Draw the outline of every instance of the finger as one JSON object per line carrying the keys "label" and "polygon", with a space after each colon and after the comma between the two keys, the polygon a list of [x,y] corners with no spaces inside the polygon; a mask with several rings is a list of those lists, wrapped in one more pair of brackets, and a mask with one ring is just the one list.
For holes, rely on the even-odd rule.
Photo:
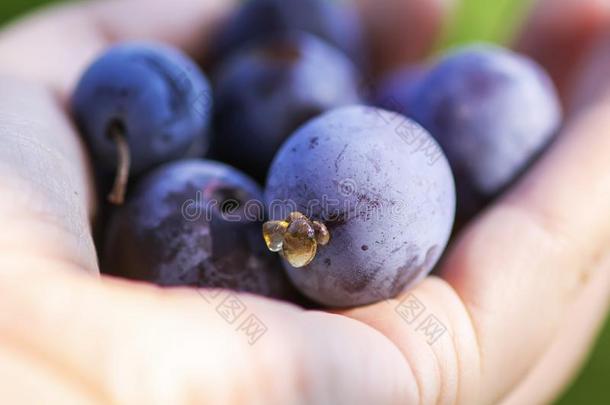
{"label": "finger", "polygon": [[582,110],[593,104],[607,102],[607,98],[610,94],[610,67],[610,30],[606,30],[604,34],[583,59],[584,61],[581,66],[577,70],[571,91],[570,110],[573,113],[577,113]]}
{"label": "finger", "polygon": [[91,172],[83,149],[59,102],[45,87],[16,83],[15,76],[36,81],[57,91],[63,99],[67,98],[80,72],[92,58],[113,40],[144,38],[163,40],[188,48],[199,42],[197,32],[204,30],[226,2],[220,0],[204,2],[183,0],[170,6],[165,2],[132,0],[63,5],[25,19],[0,33],[0,72],[8,75],[0,80],[0,136],[3,146],[1,150],[3,183],[0,187],[3,198],[0,204],[0,217],[3,221],[5,231],[0,238],[1,251],[19,254],[28,251],[37,255],[58,257],[75,262],[92,272],[98,272],[97,262],[88,221],[94,216],[94,194],[90,183]]}
{"label": "finger", "polygon": [[385,0],[381,1],[369,0],[356,0],[366,33],[366,38],[371,53],[370,57],[374,73],[381,74],[398,68],[406,64],[411,64],[417,62],[428,54],[440,37],[443,27],[457,0],[434,0],[430,1],[408,0]]}
{"label": "finger", "polygon": [[[532,403],[542,403],[551,402],[556,394],[567,385],[593,344],[595,336],[602,324],[610,304],[610,252],[608,244],[601,241],[602,251],[606,252],[600,266],[595,266],[588,272],[590,275],[578,295],[568,314],[565,315],[558,333],[540,361],[518,388],[506,401],[507,404]],[[608,76],[608,53],[610,38],[607,34],[605,39],[599,42],[584,60],[583,68],[579,68],[574,81],[578,94],[572,102],[572,116],[587,115],[587,110],[602,114],[610,109],[609,99],[610,91]],[[597,220],[604,226],[609,224],[604,215]],[[584,210],[574,210],[573,217],[580,218]],[[583,161],[587,160],[590,156],[584,156]],[[604,118],[599,117],[600,124]],[[591,176],[597,177],[592,171]],[[598,130],[592,127],[592,131]]]}
{"label": "finger", "polygon": [[[373,325],[394,341],[414,368],[422,400],[427,401],[478,403],[497,403],[525,378],[562,331],[561,325],[576,324],[577,320],[564,318],[578,314],[570,309],[580,299],[589,304],[578,304],[601,312],[609,292],[606,287],[597,294],[582,294],[587,286],[607,280],[607,276],[598,277],[599,262],[610,247],[610,220],[607,213],[610,206],[610,101],[587,107],[571,119],[555,144],[514,189],[486,212],[461,236],[451,250],[442,268],[442,280],[431,278],[398,299],[409,305],[382,303],[349,311],[348,315]],[[584,350],[587,340],[571,334],[574,350]],[[428,345],[427,332],[446,330],[437,341]],[[558,373],[548,385],[557,387],[562,378]],[[589,325],[601,321],[598,317],[588,321]],[[572,356],[571,362],[574,367],[578,356]],[[439,326],[430,328],[431,322]]]}
{"label": "finger", "polygon": [[538,0],[533,12],[516,44],[518,50],[531,56],[545,67],[549,72],[557,85],[564,100],[569,96],[574,73],[582,61],[586,51],[610,22],[610,2],[606,0]]}
{"label": "finger", "polygon": [[[313,312],[307,313],[295,307],[249,296],[240,296],[227,292],[168,291],[136,284],[109,280],[100,284],[88,278],[54,269],[41,272],[32,285],[26,271],[19,271],[22,266],[50,266],[44,262],[2,262],[15,270],[12,277],[0,276],[0,289],[5,309],[0,314],[0,345],[11,345],[40,359],[80,389],[108,403],[260,403],[273,404],[300,403],[412,403],[407,383],[408,369],[399,352],[385,337],[363,324],[335,315]],[[248,335],[242,325],[253,315],[266,329],[262,335]],[[231,311],[230,303],[237,304],[237,311]]]}
{"label": "finger", "polygon": [[482,385],[496,387],[498,392],[503,393],[520,380],[537,361],[557,333],[561,321],[610,245],[610,221],[606,218],[610,203],[610,136],[608,129],[609,104],[600,104],[574,117],[550,151],[512,191],[484,215],[461,239],[447,261],[443,275],[463,299],[471,312],[479,334],[484,370]]}
{"label": "finger", "polygon": [[457,403],[471,404],[492,403],[483,399],[487,394],[482,392],[493,388],[481,385],[481,354],[479,350],[478,335],[467,308],[449,284],[436,277],[429,277],[413,289],[394,299],[341,312],[346,315],[370,325],[388,337],[398,348],[411,368],[414,380],[417,386],[418,401],[409,403],[440,403],[444,404]]}
{"label": "finger", "polygon": [[569,385],[591,350],[594,346],[601,328],[610,308],[610,256],[606,256],[602,264],[591,277],[566,315],[554,340],[536,365],[516,390],[504,401],[503,405],[516,405],[528,403],[553,403],[559,394]]}
{"label": "finger", "polygon": [[17,22],[0,33],[0,72],[48,84],[65,97],[70,91],[82,71],[91,60],[113,42],[125,40],[156,40],[171,43],[183,48],[195,56],[199,56],[205,47],[206,32],[211,29],[213,24],[231,5],[232,1],[220,0],[178,0],[170,3],[162,0],[149,0],[99,1],[61,5],[33,15]]}
{"label": "finger", "polygon": [[[165,41],[182,47],[196,56],[205,48],[205,41],[212,27],[228,9],[234,1],[212,0],[203,1],[191,0],[180,0],[170,5],[163,1],[128,0],[123,2],[109,1],[63,6],[33,16],[10,27],[0,37],[0,69],[29,78],[33,78],[52,85],[65,96],[84,67],[111,42],[132,39],[149,39]],[[384,5],[368,0],[358,0],[368,44],[372,51],[371,60],[375,61],[375,70],[380,73],[417,60],[426,54],[437,40],[446,17],[449,13],[455,0],[437,0],[429,2],[394,0],[384,0]]]}
{"label": "finger", "polygon": [[83,146],[56,99],[46,87],[22,83],[5,77],[0,77],[0,169],[0,221],[2,228],[0,235],[0,254],[7,256],[35,256],[67,260],[92,273],[98,273],[96,254],[91,235],[90,221],[94,213],[94,192],[89,181],[90,172]]}
{"label": "finger", "polygon": [[34,404],[38,403],[69,404],[80,405],[98,403],[92,399],[89,393],[72,384],[53,370],[48,367],[36,357],[15,349],[7,347],[0,343],[0,356],[2,360],[0,364],[0,377],[3,382],[0,392],[3,402],[15,404]]}

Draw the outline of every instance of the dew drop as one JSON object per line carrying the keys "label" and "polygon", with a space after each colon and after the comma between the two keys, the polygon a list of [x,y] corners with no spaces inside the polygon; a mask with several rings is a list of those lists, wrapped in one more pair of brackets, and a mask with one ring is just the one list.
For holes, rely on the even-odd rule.
{"label": "dew drop", "polygon": [[263,234],[267,247],[273,252],[279,252],[282,257],[293,267],[298,268],[308,265],[316,256],[318,243],[322,246],[326,245],[330,240],[330,235],[328,230],[323,223],[316,221],[311,221],[304,215],[298,212],[293,212],[283,221],[270,221],[263,224]]}
{"label": "dew drop", "polygon": [[263,236],[266,244],[269,250],[273,252],[278,252],[282,250],[284,240],[284,236],[289,225],[287,221],[270,221],[263,224]]}
{"label": "dew drop", "polygon": [[293,234],[287,233],[284,240],[283,249],[283,253],[285,258],[293,267],[298,268],[308,265],[315,257],[317,249],[317,245],[316,241],[302,234]]}
{"label": "dew drop", "polygon": [[328,230],[325,225],[320,222],[316,221],[313,221],[313,227],[315,232],[315,236],[316,240],[319,245],[324,246],[328,244],[330,240],[330,234]]}

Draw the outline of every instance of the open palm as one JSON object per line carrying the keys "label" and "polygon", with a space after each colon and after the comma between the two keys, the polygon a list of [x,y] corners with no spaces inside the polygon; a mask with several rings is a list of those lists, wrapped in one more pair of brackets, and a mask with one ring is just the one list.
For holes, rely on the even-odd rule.
{"label": "open palm", "polygon": [[[123,0],[61,6],[29,17],[0,33],[0,337],[0,402],[13,403],[316,403],[536,403],[549,401],[564,386],[589,346],[607,308],[610,292],[610,98],[604,99],[598,66],[592,59],[581,87],[570,87],[575,66],[610,14],[597,1],[541,0],[517,46],[543,61],[560,82],[571,114],[557,142],[523,180],[458,236],[437,275],[395,299],[336,313],[312,311],[258,297],[221,291],[164,290],[151,286],[96,276],[98,271],[90,224],[96,210],[90,165],[64,107],[81,69],[99,52],[116,40],[148,38],[172,42],[196,57],[210,27],[232,4],[222,0],[163,1]],[[387,27],[379,21],[402,14],[417,42],[387,46],[378,58],[407,60],[420,56],[436,36],[447,1],[360,0],[373,43],[386,43]]]}

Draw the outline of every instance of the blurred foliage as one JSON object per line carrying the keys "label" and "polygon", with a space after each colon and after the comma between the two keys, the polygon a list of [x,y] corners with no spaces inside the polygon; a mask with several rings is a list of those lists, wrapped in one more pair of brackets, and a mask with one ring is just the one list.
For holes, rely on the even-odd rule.
{"label": "blurred foliage", "polygon": [[446,29],[441,42],[441,48],[445,48],[475,41],[485,41],[503,43],[507,43],[514,37],[514,33],[519,29],[533,2],[532,0],[457,0],[458,6]]}
{"label": "blurred foliage", "polygon": [[[510,40],[521,25],[531,4],[531,0],[461,0],[461,4],[446,31],[442,43],[442,47],[452,46],[473,41],[489,41],[506,43]],[[598,345],[592,353],[583,371],[561,400],[557,401],[557,405],[607,405],[610,401],[610,387],[608,381],[610,377],[610,318],[600,337]],[[1,0],[0,5],[0,23],[5,22],[34,7],[52,2],[52,0]]]}
{"label": "blurred foliage", "polygon": [[598,340],[598,344],[591,354],[585,367],[577,379],[564,395],[562,399],[557,401],[556,405],[606,405],[610,403],[610,318],[608,318],[605,326]]}
{"label": "blurred foliage", "polygon": [[28,10],[34,7],[40,6],[46,4],[50,3],[53,1],[45,0],[0,0],[0,23],[6,22],[6,21],[18,16],[25,10]]}

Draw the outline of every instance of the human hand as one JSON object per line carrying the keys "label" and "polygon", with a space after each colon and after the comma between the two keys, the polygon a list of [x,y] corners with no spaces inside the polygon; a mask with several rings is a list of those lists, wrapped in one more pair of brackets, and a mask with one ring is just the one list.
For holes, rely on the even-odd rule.
{"label": "human hand", "polygon": [[[90,225],[96,209],[90,167],[79,139],[65,111],[65,102],[82,68],[111,41],[148,38],[171,42],[195,54],[206,30],[231,5],[222,0],[164,2],[127,0],[62,6],[31,17],[0,34],[0,196],[0,357],[0,397],[8,403],[294,403],[536,403],[548,401],[561,389],[585,353],[607,309],[610,292],[610,221],[605,221],[610,200],[610,138],[606,133],[610,101],[583,96],[557,142],[524,179],[461,234],[444,261],[439,278],[432,276],[394,300],[340,312],[305,311],[291,305],[252,296],[183,289],[165,290],[142,284],[89,276],[98,272]],[[553,7],[553,17],[569,15],[575,26],[594,30],[597,25],[583,23],[598,1],[564,0],[564,6],[542,0],[518,46],[545,62],[544,51],[558,44],[556,39],[575,34],[582,50],[596,37],[561,31],[559,22],[550,24],[543,11]],[[384,52],[387,65],[421,56],[440,28],[443,1],[384,0],[385,8],[377,1],[359,0],[361,6],[376,13],[365,13],[369,28],[378,30],[385,13],[395,14],[404,7],[429,16],[408,21],[420,35],[415,44]],[[569,78],[582,55],[576,51],[569,62],[547,60],[546,67]],[[255,337],[240,327],[250,314],[265,324],[266,333]],[[241,304],[245,311],[234,323],[222,304],[227,298]],[[374,31],[377,42],[391,34]],[[564,79],[563,94],[568,98],[569,79]]]}

